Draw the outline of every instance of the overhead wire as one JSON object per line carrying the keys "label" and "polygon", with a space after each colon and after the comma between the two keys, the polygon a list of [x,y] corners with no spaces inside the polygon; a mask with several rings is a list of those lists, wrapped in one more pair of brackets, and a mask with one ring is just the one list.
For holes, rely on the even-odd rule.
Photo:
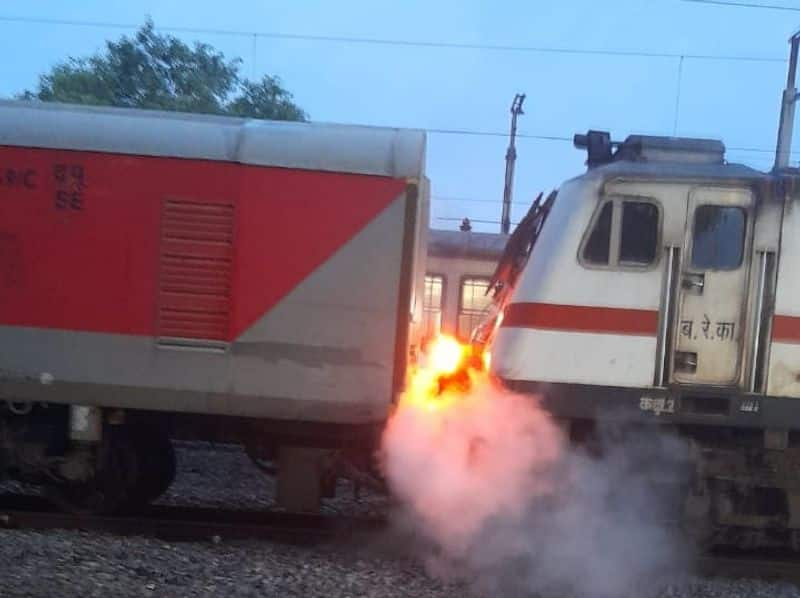
{"label": "overhead wire", "polygon": [[[436,134],[476,136],[483,136],[508,137],[508,132],[479,130],[459,129],[425,128],[420,128],[428,133]],[[526,139],[564,142],[573,143],[573,137],[567,136],[521,133],[517,133],[516,138]],[[726,146],[726,151],[732,151],[762,153],[774,153],[775,148],[763,148],[748,146]]]}
{"label": "overhead wire", "polygon": [[[380,45],[387,46],[506,52],[539,53],[649,58],[686,59],[718,61],[774,62],[786,63],[786,58],[767,56],[712,54],[639,50],[538,46],[447,41],[329,35],[324,35],[270,31],[251,31],[232,29],[158,25],[157,30],[187,33],[273,39],[334,43]],[[138,29],[141,25],[107,21],[96,21],[42,17],[30,17],[10,15],[0,15],[0,22],[124,29]]]}
{"label": "overhead wire", "polygon": [[[268,31],[249,31],[232,29],[177,26],[156,26],[159,30],[181,33],[238,36],[254,39],[263,38],[320,42],[449,49],[492,51],[630,57],[709,60],[755,62],[787,62],[784,58],[766,56],[686,53],[633,50],[615,50],[588,48],[580,48],[451,42],[445,41],[397,39],[292,33]],[[0,22],[64,26],[126,29],[133,30],[138,29],[140,25],[120,22],[0,15]],[[453,128],[424,128],[426,132],[436,135],[448,135],[498,137],[508,137],[508,132]],[[687,2],[798,11],[800,8],[720,0],[682,0]],[[574,139],[570,136],[523,133],[517,133],[517,138],[522,139],[571,143]],[[729,146],[728,151],[760,153],[773,153],[774,149],[738,146]],[[437,198],[446,201],[467,201],[497,203],[501,201],[475,198]]]}
{"label": "overhead wire", "polygon": [[[475,219],[471,218],[467,218],[470,223],[493,224],[499,224],[502,222],[499,220]],[[437,220],[448,221],[463,221],[464,219],[460,217],[437,217]],[[512,225],[516,226],[519,222],[511,222]]]}
{"label": "overhead wire", "polygon": [[774,10],[800,12],[800,7],[794,7],[782,5],[768,4],[748,2],[727,0],[681,0],[685,2],[723,6]]}
{"label": "overhead wire", "polygon": [[[577,48],[466,43],[423,40],[394,39],[305,34],[263,31],[250,31],[231,29],[176,26],[158,26],[157,29],[176,32],[270,38],[303,40],[310,41],[442,48],[576,54],[644,57],[649,58],[696,59],[739,61],[786,62],[784,58],[761,56],[713,54],[700,54],[630,50],[582,49]],[[11,15],[0,15],[0,22],[127,29],[136,30],[140,25],[109,21],[97,21],[43,17],[31,17]],[[426,128],[427,133],[445,135],[507,137],[508,132],[478,130],[458,128]],[[519,132],[517,138],[571,143],[572,136],[537,134]],[[729,150],[773,153],[772,149],[731,146]],[[705,0],[684,0],[700,2]]]}

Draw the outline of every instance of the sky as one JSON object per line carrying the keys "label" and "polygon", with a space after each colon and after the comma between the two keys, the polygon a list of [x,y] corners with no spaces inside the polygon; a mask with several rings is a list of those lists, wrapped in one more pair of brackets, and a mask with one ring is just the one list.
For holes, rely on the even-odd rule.
{"label": "sky", "polygon": [[[3,0],[0,5],[0,96],[7,97],[35,86],[39,75],[67,56],[81,57],[103,49],[105,40],[131,33],[149,15],[158,27],[188,42],[203,41],[242,61],[246,76],[277,75],[314,121],[429,129],[426,170],[431,182],[433,227],[455,229],[463,216],[471,218],[475,230],[499,231],[510,105],[516,92],[528,94],[518,128],[520,134],[561,138],[555,139],[518,138],[512,222],[522,217],[536,194],[549,191],[584,170],[585,153],[572,147],[572,135],[590,129],[609,130],[616,141],[634,133],[722,138],[728,148],[727,159],[767,170],[772,163],[782,87],[785,83],[789,36],[800,27],[800,0],[752,0],[761,3],[797,8],[798,12],[715,5],[681,0],[336,0],[269,0],[77,0],[67,3],[50,0]],[[170,27],[322,36],[591,51],[641,52],[676,56],[629,56],[558,52],[496,50],[271,38],[224,34],[171,32]],[[12,16],[106,23],[102,26],[29,23],[7,20]],[[773,60],[710,60],[703,55],[768,58]],[[443,133],[442,129],[502,133],[496,136]]]}

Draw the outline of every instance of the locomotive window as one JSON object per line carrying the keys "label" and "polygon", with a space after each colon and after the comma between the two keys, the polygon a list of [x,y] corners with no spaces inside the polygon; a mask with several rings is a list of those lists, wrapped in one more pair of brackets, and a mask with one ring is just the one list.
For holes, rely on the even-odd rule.
{"label": "locomotive window", "polygon": [[622,221],[619,260],[620,264],[643,265],[649,265],[655,261],[658,240],[659,222],[658,208],[652,203],[633,201],[622,201]]}
{"label": "locomotive window", "polygon": [[484,278],[463,278],[461,286],[460,301],[458,317],[458,338],[464,341],[469,340],[473,331],[479,324],[487,308],[491,305],[492,299],[491,294],[487,295],[490,281]]}
{"label": "locomotive window", "polygon": [[730,270],[737,269],[742,261],[745,243],[746,217],[745,210],[739,207],[704,205],[696,208],[694,216],[694,222],[692,248],[692,268],[707,270]]}
{"label": "locomotive window", "polygon": [[442,276],[438,275],[426,275],[424,285],[423,308],[423,334],[424,338],[433,338],[439,334],[441,327],[441,319],[443,300],[443,294],[444,280]]}
{"label": "locomotive window", "polygon": [[597,219],[593,229],[584,247],[583,254],[583,258],[587,263],[605,265],[609,263],[613,204],[610,200],[603,207]]}

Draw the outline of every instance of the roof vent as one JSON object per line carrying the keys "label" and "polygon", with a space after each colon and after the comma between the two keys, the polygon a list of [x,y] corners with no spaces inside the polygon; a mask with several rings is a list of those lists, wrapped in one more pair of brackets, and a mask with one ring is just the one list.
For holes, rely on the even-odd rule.
{"label": "roof vent", "polygon": [[612,141],[608,132],[590,131],[585,135],[574,135],[574,146],[587,150],[587,166],[591,168],[614,161],[663,162],[705,164],[724,164],[725,146],[720,140],[706,139],[635,135],[628,136],[623,143]]}
{"label": "roof vent", "polygon": [[652,162],[670,162],[716,164],[724,163],[725,146],[721,141],[709,139],[669,137],[631,135],[622,143],[614,159],[622,159]]}

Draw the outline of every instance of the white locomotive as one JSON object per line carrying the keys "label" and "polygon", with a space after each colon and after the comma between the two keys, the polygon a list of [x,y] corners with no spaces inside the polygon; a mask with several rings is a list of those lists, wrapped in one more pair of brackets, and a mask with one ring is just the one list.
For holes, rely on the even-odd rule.
{"label": "white locomotive", "polygon": [[796,541],[800,522],[800,442],[800,278],[796,273],[800,252],[797,170],[783,169],[767,174],[725,160],[723,143],[712,140],[633,136],[613,145],[608,134],[594,131],[575,137],[576,145],[588,149],[588,171],[567,182],[543,206],[537,206],[514,234],[493,283],[499,302],[492,329],[491,372],[512,390],[541,396],[548,409],[574,430],[592,428],[597,421],[610,418],[669,426],[682,432],[696,450],[704,484],[699,490],[703,514],[717,528],[783,529]]}

